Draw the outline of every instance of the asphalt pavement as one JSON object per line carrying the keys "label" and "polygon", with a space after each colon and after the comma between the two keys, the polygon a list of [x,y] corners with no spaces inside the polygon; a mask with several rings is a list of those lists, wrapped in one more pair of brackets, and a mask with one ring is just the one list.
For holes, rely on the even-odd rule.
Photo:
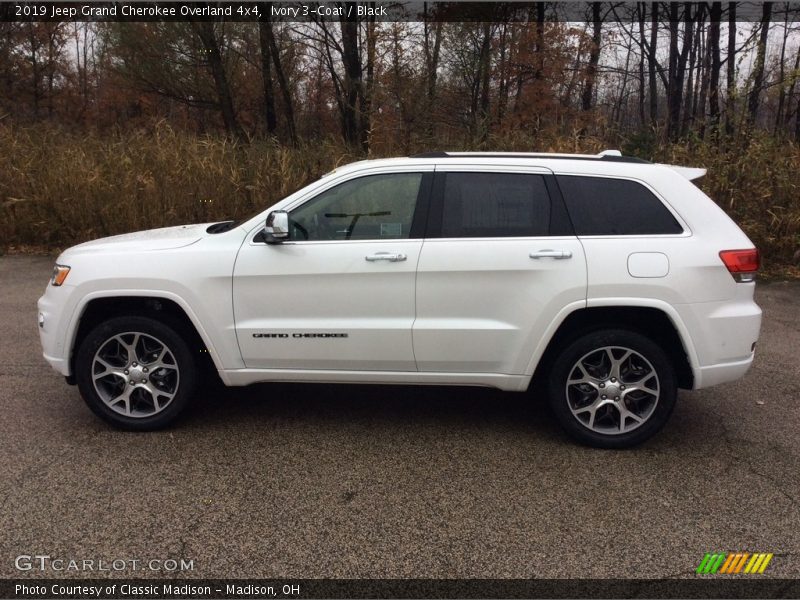
{"label": "asphalt pavement", "polygon": [[[765,577],[800,577],[800,283],[759,284],[757,298],[766,314],[754,367],[743,381],[697,392],[681,392],[672,420],[658,437],[631,451],[601,451],[575,445],[561,433],[541,402],[526,395],[471,388],[264,384],[244,389],[206,389],[177,427],[158,433],[116,432],[92,415],[79,396],[40,356],[35,304],[50,277],[51,257],[0,256],[0,577],[85,577],[90,573],[17,571],[16,556],[43,554],[66,560],[138,560],[186,558],[194,561],[186,577],[421,578],[690,577],[707,551],[775,553]],[[119,576],[158,577],[164,573],[124,571]]]}

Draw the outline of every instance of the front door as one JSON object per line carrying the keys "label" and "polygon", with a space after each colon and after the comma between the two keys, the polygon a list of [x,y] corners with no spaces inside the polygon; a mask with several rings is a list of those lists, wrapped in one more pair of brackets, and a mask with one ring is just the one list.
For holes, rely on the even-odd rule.
{"label": "front door", "polygon": [[423,241],[414,218],[418,205],[424,203],[430,175],[419,172],[390,172],[366,175],[335,184],[289,211],[290,240],[275,245],[257,241],[254,234],[241,248],[234,270],[233,297],[238,341],[246,367],[270,369],[416,371],[411,335],[415,312],[415,271]]}

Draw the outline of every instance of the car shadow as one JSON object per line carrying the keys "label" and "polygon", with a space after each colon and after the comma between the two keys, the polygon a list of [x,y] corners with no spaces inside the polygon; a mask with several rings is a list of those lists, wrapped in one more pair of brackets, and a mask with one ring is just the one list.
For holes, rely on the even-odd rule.
{"label": "car shadow", "polygon": [[477,387],[370,385],[307,383],[267,383],[228,388],[220,383],[205,385],[196,396],[181,425],[201,428],[213,425],[241,426],[278,420],[305,421],[309,423],[348,424],[367,421],[372,425],[383,423],[389,426],[416,425],[424,424],[445,427],[485,427],[512,428],[539,435],[560,436],[560,431],[545,402],[529,393],[515,393]]}

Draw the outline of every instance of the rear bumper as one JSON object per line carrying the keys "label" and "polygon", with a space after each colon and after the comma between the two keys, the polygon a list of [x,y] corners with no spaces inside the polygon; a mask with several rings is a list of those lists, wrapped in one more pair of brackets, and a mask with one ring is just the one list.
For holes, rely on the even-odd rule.
{"label": "rear bumper", "polygon": [[694,382],[694,389],[706,388],[742,378],[753,363],[755,344],[759,338],[762,316],[761,308],[752,300],[752,290],[748,296],[737,298],[731,301],[679,305],[675,307],[692,339],[697,361],[693,366]]}
{"label": "rear bumper", "polygon": [[698,389],[705,388],[737,380],[744,376],[751,366],[754,358],[754,353],[749,358],[739,361],[702,367],[695,370],[694,389]]}

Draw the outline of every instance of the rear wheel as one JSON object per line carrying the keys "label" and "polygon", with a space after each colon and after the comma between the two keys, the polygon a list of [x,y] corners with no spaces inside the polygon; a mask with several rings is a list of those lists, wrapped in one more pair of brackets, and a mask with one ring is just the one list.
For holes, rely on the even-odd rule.
{"label": "rear wheel", "polygon": [[677,384],[674,369],[665,352],[649,338],[632,331],[609,329],[590,333],[581,337],[565,347],[554,360],[548,383],[548,397],[556,417],[564,429],[573,437],[582,443],[601,448],[624,448],[636,445],[650,438],[662,428],[672,412],[677,394]]}
{"label": "rear wheel", "polygon": [[186,342],[174,329],[159,321],[145,317],[132,316],[112,318],[95,327],[86,337],[79,347],[75,362],[77,383],[82,396],[93,412],[108,422],[120,428],[134,430],[150,430],[162,428],[172,422],[185,407],[194,391],[197,375],[197,369]]}

